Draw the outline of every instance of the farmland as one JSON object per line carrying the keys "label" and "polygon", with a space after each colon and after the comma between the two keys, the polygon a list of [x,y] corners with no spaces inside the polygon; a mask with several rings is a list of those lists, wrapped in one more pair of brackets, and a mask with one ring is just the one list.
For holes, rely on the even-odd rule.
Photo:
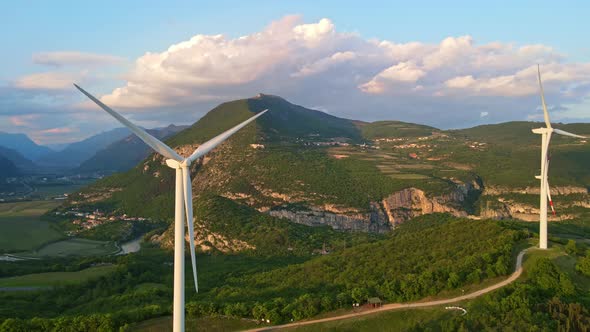
{"label": "farmland", "polygon": [[51,223],[41,220],[40,216],[48,210],[54,208],[59,203],[52,201],[37,201],[33,202],[4,203],[0,204],[0,252],[12,252],[32,250],[46,243],[58,240],[64,236],[60,231],[53,227]]}
{"label": "farmland", "polygon": [[74,272],[52,272],[32,274],[14,277],[4,278],[0,278],[0,287],[4,287],[8,288],[13,287],[39,287],[62,286],[66,285],[79,284],[88,280],[100,277],[114,271],[117,267],[114,265],[106,265],[104,266],[97,266]]}

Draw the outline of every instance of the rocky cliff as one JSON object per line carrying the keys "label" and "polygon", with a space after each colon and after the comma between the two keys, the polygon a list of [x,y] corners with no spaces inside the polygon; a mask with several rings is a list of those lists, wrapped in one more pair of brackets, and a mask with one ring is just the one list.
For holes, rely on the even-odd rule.
{"label": "rocky cliff", "polygon": [[437,213],[447,213],[466,218],[468,214],[462,207],[467,198],[480,188],[476,183],[468,184],[461,183],[457,185],[456,189],[447,194],[430,197],[422,190],[415,188],[407,188],[391,194],[378,203],[376,202],[371,203],[370,210],[367,214],[356,211],[339,210],[332,207],[315,207],[299,210],[287,209],[279,206],[269,210],[269,214],[276,217],[289,219],[290,221],[311,226],[328,225],[335,229],[342,230],[373,232],[385,232],[393,228],[397,225],[412,218],[426,214]]}
{"label": "rocky cliff", "polygon": [[366,213],[337,213],[314,207],[308,210],[290,210],[279,207],[268,211],[269,214],[275,217],[290,219],[290,221],[311,226],[327,225],[337,230],[359,231],[381,233],[386,232],[390,230],[390,221],[388,217],[377,203],[372,203],[370,212]]}
{"label": "rocky cliff", "polygon": [[[539,195],[540,191],[539,186],[528,187],[520,188],[512,188],[496,186],[486,186],[482,194],[485,195],[492,195],[492,196],[512,193],[517,194],[530,194]],[[556,186],[551,188],[551,194],[554,195],[589,194],[588,188],[584,187],[570,186]]]}
{"label": "rocky cliff", "polygon": [[412,188],[408,188],[392,194],[382,200],[382,204],[388,215],[390,224],[394,227],[398,224],[415,217],[426,214],[437,213],[449,213],[458,216],[465,217],[469,214],[462,209],[461,205],[465,200],[468,191],[462,188],[458,188],[450,193],[438,196],[428,197],[423,190]]}

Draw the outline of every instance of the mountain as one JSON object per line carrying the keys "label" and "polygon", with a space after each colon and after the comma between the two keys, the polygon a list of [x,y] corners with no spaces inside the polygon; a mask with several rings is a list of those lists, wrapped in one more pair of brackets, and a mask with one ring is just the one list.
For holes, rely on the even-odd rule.
{"label": "mountain", "polygon": [[0,132],[0,146],[12,149],[18,151],[22,155],[31,160],[36,160],[46,155],[50,154],[53,151],[47,147],[38,145],[34,142],[27,136],[24,134],[15,134]]}
{"label": "mountain", "polygon": [[125,128],[117,128],[112,130],[106,131],[90,137],[81,141],[68,145],[65,149],[45,155],[37,160],[40,165],[49,167],[70,168],[75,168],[101,150],[113,143],[120,140],[129,135],[130,131]]}
{"label": "mountain", "polygon": [[0,179],[4,179],[6,178],[15,176],[20,175],[20,173],[17,167],[7,158],[1,155],[0,156]]}
{"label": "mountain", "polygon": [[5,158],[11,161],[14,165],[17,168],[23,173],[29,174],[30,173],[35,173],[39,171],[38,167],[30,160],[21,155],[19,152],[13,149],[7,148],[0,146],[0,156]]}
{"label": "mountain", "polygon": [[[75,171],[76,173],[99,172],[119,172],[128,170],[132,168],[149,155],[153,150],[134,135],[130,135],[120,140],[112,143],[103,149],[98,151],[95,155],[81,163],[81,164]],[[146,130],[147,132],[159,139],[165,139],[189,126],[178,126],[170,125],[166,127]]]}
{"label": "mountain", "polygon": [[[538,181],[533,177],[538,173],[540,139],[529,131],[536,123],[508,123],[456,131],[444,131],[423,125],[391,121],[368,123],[344,119],[289,103],[280,97],[262,94],[255,97],[223,103],[212,110],[193,125],[165,140],[183,156],[188,156],[203,142],[266,108],[270,111],[240,131],[205,157],[191,165],[196,215],[197,241],[202,250],[239,251],[265,247],[264,243],[271,240],[279,251],[286,248],[285,243],[296,243],[296,234],[284,221],[313,226],[326,225],[335,229],[381,233],[394,229],[401,223],[421,215],[442,212],[464,217],[470,215],[474,218],[519,218],[527,220],[538,218]],[[99,208],[135,216],[171,221],[173,216],[174,172],[166,166],[163,157],[153,154],[130,170],[104,179],[70,197],[67,207]],[[590,145],[571,138],[556,138],[553,147],[551,178],[555,201],[563,218],[576,219],[588,213]],[[562,128],[581,134],[590,133],[590,124],[574,124]],[[157,240],[164,246],[171,246],[169,230]]]}

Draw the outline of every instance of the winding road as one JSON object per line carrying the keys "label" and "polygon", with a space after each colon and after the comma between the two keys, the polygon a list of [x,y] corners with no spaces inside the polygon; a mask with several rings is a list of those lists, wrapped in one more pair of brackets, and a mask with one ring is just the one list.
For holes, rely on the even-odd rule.
{"label": "winding road", "polygon": [[475,298],[505,286],[513,282],[519,278],[522,273],[522,263],[524,255],[531,247],[523,250],[518,254],[516,262],[515,271],[511,274],[509,278],[485,288],[468,294],[452,298],[424,302],[402,303],[395,303],[383,305],[382,307],[371,310],[346,314],[338,316],[331,317],[313,320],[304,321],[281,325],[263,327],[249,330],[245,332],[266,331],[308,325],[325,322],[340,320],[373,314],[381,312],[401,309],[427,307],[452,303]]}

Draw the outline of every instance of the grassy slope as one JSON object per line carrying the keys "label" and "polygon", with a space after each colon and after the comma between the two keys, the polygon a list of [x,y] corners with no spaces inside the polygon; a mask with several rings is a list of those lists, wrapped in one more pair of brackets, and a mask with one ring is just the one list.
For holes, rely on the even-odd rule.
{"label": "grassy slope", "polygon": [[398,121],[378,121],[370,123],[359,123],[359,126],[364,138],[371,139],[393,137],[417,137],[430,136],[434,132],[439,132],[440,130],[436,128],[428,126]]}
{"label": "grassy slope", "polygon": [[34,287],[57,286],[61,286],[75,284],[79,284],[91,279],[112,273],[117,267],[111,264],[110,266],[99,266],[90,268],[75,272],[53,272],[33,274],[7,278],[0,278],[0,287]]}
{"label": "grassy slope", "polygon": [[[454,149],[454,159],[458,162],[466,162],[476,165],[475,171],[483,178],[486,183],[511,187],[520,187],[534,185],[538,185],[538,180],[534,179],[540,166],[540,136],[532,133],[530,129],[540,127],[541,123],[525,122],[509,122],[495,125],[487,125],[449,132],[454,136],[474,141],[489,143],[489,147],[483,152]],[[587,166],[590,162],[590,144],[580,144],[579,140],[554,134],[551,143],[551,162],[550,177],[552,185],[567,185],[590,186],[590,175],[587,171]],[[556,124],[555,127],[582,135],[590,135],[590,124],[572,124],[564,125]]]}

